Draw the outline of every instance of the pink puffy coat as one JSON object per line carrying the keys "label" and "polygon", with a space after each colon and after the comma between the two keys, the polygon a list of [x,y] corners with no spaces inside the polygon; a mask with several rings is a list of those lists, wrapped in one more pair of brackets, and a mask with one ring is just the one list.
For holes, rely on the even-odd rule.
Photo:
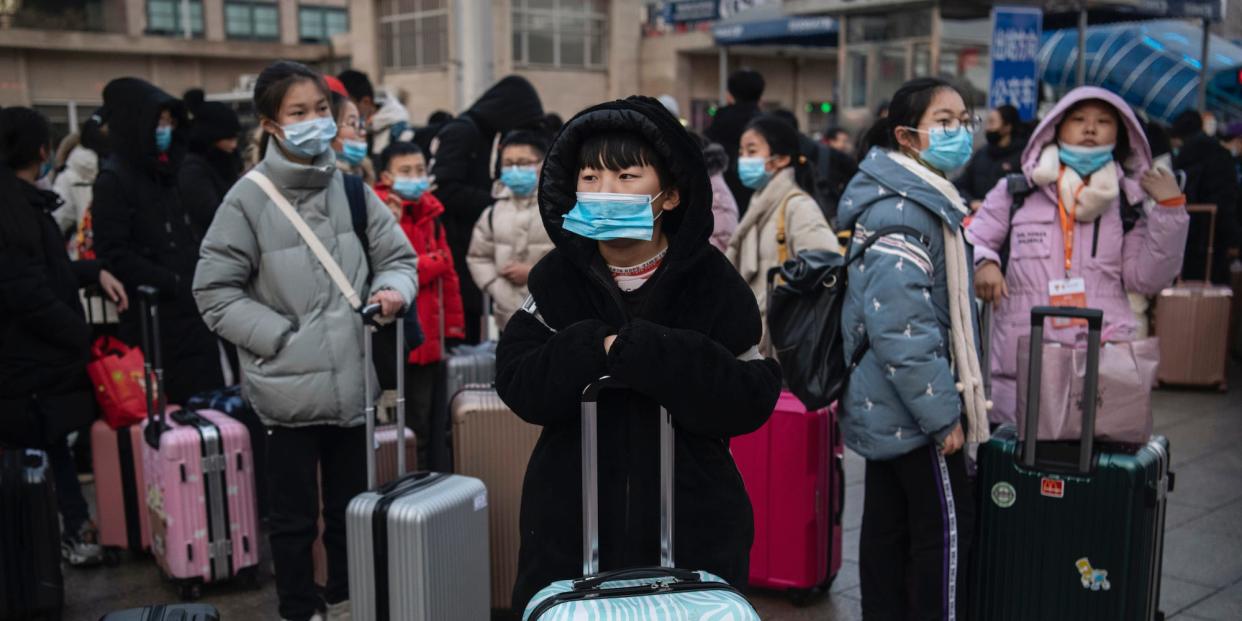
{"label": "pink puffy coat", "polygon": [[[1030,333],[1030,308],[1049,303],[1049,280],[1064,278],[1064,242],[1057,211],[1055,182],[1036,189],[1009,220],[1011,200],[1003,179],[989,194],[967,230],[967,238],[973,243],[976,265],[985,260],[997,261],[1007,236],[1010,240],[1010,253],[1006,276],[1008,294],[995,309],[992,322],[990,359],[994,407],[990,414],[992,422],[1013,423],[1016,409],[1016,376],[1019,338]],[[1087,306],[1104,310],[1106,340],[1135,339],[1136,321],[1129,306],[1126,291],[1154,296],[1180,273],[1189,219],[1184,207],[1153,207],[1128,233],[1124,233],[1119,199],[1094,222],[1075,223],[1071,276],[1085,279]],[[1141,206],[1147,197],[1137,181],[1151,165],[1151,152],[1142,128],[1127,104],[1111,92],[1095,87],[1082,87],[1068,93],[1039,125],[1022,155],[1023,171],[1029,181],[1045,146],[1056,142],[1056,127],[1070,106],[1085,99],[1101,99],[1120,110],[1132,152],[1123,167],[1117,164],[1120,187],[1132,205]],[[1057,329],[1046,323],[1045,338],[1068,344],[1085,338],[1085,329],[1074,327]]]}

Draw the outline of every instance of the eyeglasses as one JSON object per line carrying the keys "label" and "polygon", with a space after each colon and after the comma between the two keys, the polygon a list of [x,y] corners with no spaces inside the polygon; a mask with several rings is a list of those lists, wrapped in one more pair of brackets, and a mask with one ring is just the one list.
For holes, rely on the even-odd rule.
{"label": "eyeglasses", "polygon": [[978,114],[960,119],[947,119],[939,121],[932,121],[931,128],[926,130],[915,127],[906,127],[911,130],[922,133],[927,133],[934,129],[940,128],[946,133],[956,134],[960,129],[964,129],[969,133],[975,133],[977,129],[983,125],[983,120]]}

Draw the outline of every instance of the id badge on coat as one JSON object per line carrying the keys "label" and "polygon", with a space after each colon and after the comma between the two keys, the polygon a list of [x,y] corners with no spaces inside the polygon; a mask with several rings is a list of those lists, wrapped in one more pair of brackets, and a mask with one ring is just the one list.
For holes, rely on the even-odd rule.
{"label": "id badge on coat", "polygon": [[[1077,278],[1057,279],[1049,281],[1049,302],[1051,306],[1086,308],[1085,281],[1082,277]],[[1061,317],[1053,317],[1052,324],[1054,328],[1064,328],[1079,325],[1086,326],[1086,321],[1082,319],[1076,319]]]}

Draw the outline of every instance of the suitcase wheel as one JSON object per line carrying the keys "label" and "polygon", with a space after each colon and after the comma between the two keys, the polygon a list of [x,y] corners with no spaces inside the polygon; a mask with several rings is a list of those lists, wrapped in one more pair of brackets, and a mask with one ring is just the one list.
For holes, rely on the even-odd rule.
{"label": "suitcase wheel", "polygon": [[186,581],[179,584],[179,596],[182,601],[193,601],[197,600],[201,597],[202,593],[201,583],[194,581]]}

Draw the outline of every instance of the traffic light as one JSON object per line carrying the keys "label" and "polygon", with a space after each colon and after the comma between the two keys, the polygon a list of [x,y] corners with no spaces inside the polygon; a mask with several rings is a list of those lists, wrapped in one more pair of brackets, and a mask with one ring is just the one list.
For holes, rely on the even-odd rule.
{"label": "traffic light", "polygon": [[818,111],[826,115],[832,113],[834,107],[832,103],[827,101],[821,102],[811,102],[806,105],[806,112],[810,113]]}

